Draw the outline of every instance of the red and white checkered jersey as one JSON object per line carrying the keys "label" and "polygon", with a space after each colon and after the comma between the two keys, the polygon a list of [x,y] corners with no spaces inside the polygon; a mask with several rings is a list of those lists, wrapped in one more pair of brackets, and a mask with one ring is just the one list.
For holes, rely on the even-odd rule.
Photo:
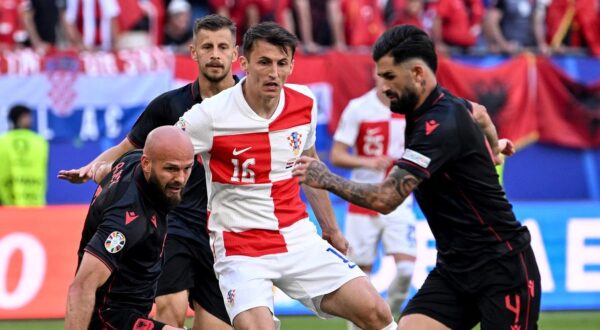
{"label": "red and white checkered jersey", "polygon": [[317,108],[315,98],[306,86],[287,84],[282,90],[278,106],[270,119],[261,118],[250,108],[243,95],[241,83],[195,105],[181,118],[178,124],[191,138],[196,153],[200,153],[205,167],[208,193],[208,208],[210,212],[208,228],[212,236],[225,245],[226,255],[239,255],[256,256],[287,251],[285,241],[279,231],[308,216],[299,194],[300,185],[291,173],[295,161],[303,151],[312,147],[315,142]]}
{"label": "red and white checkered jersey", "polygon": [[[404,116],[391,112],[389,108],[378,99],[375,88],[363,95],[350,101],[348,105],[343,112],[336,132],[334,136],[334,140],[345,144],[354,148],[356,154],[365,157],[376,157],[386,155],[398,160],[404,152],[404,134],[406,123]],[[351,180],[359,182],[378,183],[384,180],[390,169],[383,171],[377,171],[365,168],[356,168],[351,171]],[[353,212],[376,215],[375,211],[368,210],[351,205],[349,210]],[[412,194],[401,207],[412,207]]]}

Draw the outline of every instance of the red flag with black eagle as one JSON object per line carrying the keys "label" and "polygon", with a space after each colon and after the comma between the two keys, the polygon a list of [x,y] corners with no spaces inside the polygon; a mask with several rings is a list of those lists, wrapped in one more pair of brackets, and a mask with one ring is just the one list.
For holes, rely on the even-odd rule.
{"label": "red flag with black eagle", "polygon": [[575,81],[548,59],[540,57],[537,62],[538,70],[538,89],[537,106],[540,110],[539,119],[539,138],[540,142],[554,143],[562,146],[578,148],[600,147],[600,80],[590,85]]}
{"label": "red flag with black eagle", "polygon": [[511,139],[518,146],[522,146],[535,140],[537,136],[538,118],[535,101],[535,59],[532,55],[524,54],[492,67],[480,67],[462,64],[447,58],[440,58],[437,74],[439,84],[446,88],[455,95],[481,104],[485,106],[497,129],[499,137]]}

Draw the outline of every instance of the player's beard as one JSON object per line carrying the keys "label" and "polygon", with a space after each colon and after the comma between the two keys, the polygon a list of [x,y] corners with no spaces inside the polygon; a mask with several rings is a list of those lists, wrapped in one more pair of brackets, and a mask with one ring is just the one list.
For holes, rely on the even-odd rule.
{"label": "player's beard", "polygon": [[206,67],[206,71],[202,71],[202,74],[209,82],[214,83],[218,83],[225,79],[230,71],[226,69],[225,65],[222,66],[223,72],[221,75],[211,75],[209,72],[210,67],[208,66]]}
{"label": "player's beard", "polygon": [[[149,181],[150,185],[157,191],[161,199],[171,208],[176,206],[182,201],[183,185],[176,182],[171,182],[164,185],[161,184],[156,174],[152,170],[150,174]],[[172,187],[181,188],[180,193],[170,193],[168,189],[168,188]]]}
{"label": "player's beard", "polygon": [[385,95],[391,95],[395,97],[395,99],[390,101],[390,110],[395,113],[402,114],[404,115],[415,110],[419,97],[417,93],[407,88],[402,91],[402,97],[396,93],[391,91],[387,91]]}

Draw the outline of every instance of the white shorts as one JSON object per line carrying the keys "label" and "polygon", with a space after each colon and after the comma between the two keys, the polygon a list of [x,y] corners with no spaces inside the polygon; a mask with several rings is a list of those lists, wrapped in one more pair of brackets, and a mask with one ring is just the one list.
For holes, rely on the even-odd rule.
{"label": "white shorts", "polygon": [[273,285],[277,287],[292,298],[297,300],[317,314],[320,318],[328,318],[332,316],[322,311],[320,306],[323,296],[336,290],[349,281],[357,277],[366,276],[357,266],[346,258],[318,235],[314,224],[307,219],[298,222],[287,228],[281,230],[287,244],[288,252],[257,257],[235,256],[216,257],[214,268],[218,277],[221,291],[224,298],[227,311],[232,322],[239,313],[260,306],[268,307],[273,313]]}
{"label": "white shorts", "polygon": [[398,253],[416,256],[416,247],[415,232],[416,218],[412,210],[399,208],[388,215],[382,215],[372,216],[355,213],[347,213],[345,223],[345,235],[350,244],[350,250],[349,255],[350,259],[360,265],[371,265],[375,261],[378,243],[381,238],[384,249],[384,253],[388,255]]}

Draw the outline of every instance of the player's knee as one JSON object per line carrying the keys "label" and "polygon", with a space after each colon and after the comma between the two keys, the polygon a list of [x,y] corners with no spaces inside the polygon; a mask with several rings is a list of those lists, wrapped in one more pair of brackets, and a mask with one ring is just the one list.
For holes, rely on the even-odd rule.
{"label": "player's knee", "polygon": [[382,329],[391,323],[393,319],[391,312],[386,302],[378,296],[363,302],[366,304],[361,305],[360,318],[360,324],[356,323],[363,329]]}
{"label": "player's knee", "polygon": [[186,315],[187,309],[187,305],[184,307],[179,304],[175,303],[170,299],[158,299],[158,296],[156,300],[156,315],[155,319],[162,322],[172,326],[183,327],[185,322]]}

